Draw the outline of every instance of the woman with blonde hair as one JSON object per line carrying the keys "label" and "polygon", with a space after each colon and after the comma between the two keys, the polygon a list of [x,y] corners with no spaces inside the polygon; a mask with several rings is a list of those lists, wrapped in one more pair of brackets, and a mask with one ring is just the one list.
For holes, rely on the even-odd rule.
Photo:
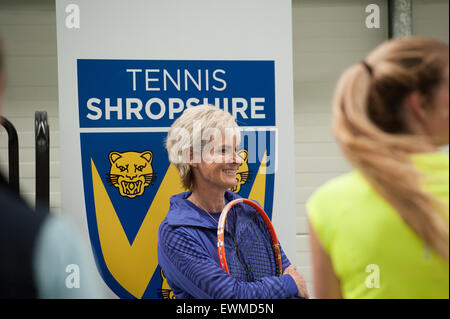
{"label": "woman with blonde hair", "polygon": [[431,38],[413,37],[386,41],[370,53],[365,60],[350,67],[342,74],[336,89],[333,106],[333,129],[341,151],[356,170],[350,173],[331,180],[314,193],[307,203],[309,218],[316,298],[449,298],[449,156],[439,151],[439,147],[449,144],[449,48],[447,44]]}
{"label": "woman with blonde hair", "polygon": [[[217,248],[217,230],[220,214],[226,204],[240,196],[229,190],[237,184],[236,174],[241,161],[237,154],[237,148],[240,144],[240,130],[231,114],[216,107],[207,105],[201,105],[186,109],[183,113],[173,124],[167,136],[166,145],[170,161],[179,171],[182,184],[187,191],[171,196],[169,213],[159,227],[158,261],[176,298],[183,299],[197,298],[206,299],[250,298],[254,299],[308,297],[305,281],[282,251],[283,275],[279,277],[267,273],[261,274],[254,272],[240,246],[233,241],[227,260],[239,260],[238,266],[242,272],[229,275],[220,266]],[[238,226],[229,230],[230,238],[236,236]],[[239,217],[229,222],[231,226],[243,221]],[[242,216],[253,212],[243,210]],[[248,232],[243,231],[242,236],[251,236]]]}

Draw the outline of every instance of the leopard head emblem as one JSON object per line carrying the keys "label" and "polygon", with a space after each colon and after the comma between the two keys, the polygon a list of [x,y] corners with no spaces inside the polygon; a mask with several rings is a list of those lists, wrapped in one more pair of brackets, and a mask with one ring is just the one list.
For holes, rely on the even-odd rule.
{"label": "leopard head emblem", "polygon": [[236,174],[237,184],[233,188],[229,189],[235,193],[239,193],[241,189],[242,185],[243,185],[249,180],[249,176],[248,155],[248,151],[245,149],[241,149],[237,154],[240,158],[241,159],[241,163],[238,169]]}
{"label": "leopard head emblem", "polygon": [[143,195],[145,187],[149,186],[153,178],[154,174],[152,166],[153,154],[151,151],[137,152],[131,151],[122,153],[114,151],[109,153],[109,158],[111,166],[108,179],[111,184],[119,189],[120,195],[125,197],[132,198]]}

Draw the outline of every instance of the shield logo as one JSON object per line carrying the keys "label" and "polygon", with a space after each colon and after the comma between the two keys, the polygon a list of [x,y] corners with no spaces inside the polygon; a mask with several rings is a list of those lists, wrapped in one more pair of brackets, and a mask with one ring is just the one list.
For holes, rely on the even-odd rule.
{"label": "shield logo", "polygon": [[[165,68],[169,70],[170,62],[115,60],[78,60],[78,77],[81,156],[83,183],[89,236],[99,272],[110,289],[121,298],[173,298],[157,259],[158,227],[169,211],[169,197],[184,191],[178,172],[169,162],[164,143],[168,129],[180,111],[174,108],[170,111],[168,102],[157,111],[150,106],[145,120],[145,106],[152,98],[167,102],[167,97],[145,90],[141,92],[131,84],[126,89],[122,78],[125,74],[129,81],[130,70]],[[247,127],[242,130],[242,139],[239,154],[242,160],[237,176],[237,186],[231,190],[245,197],[257,200],[271,217],[272,211],[275,171],[276,127],[262,129]],[[186,61],[176,61],[172,74],[177,74],[176,70],[191,65]],[[187,92],[162,92],[183,101]],[[152,119],[147,115],[160,113],[164,108],[164,113],[159,120]],[[200,61],[195,61],[194,66],[198,66]],[[138,71],[133,71],[137,77]]]}

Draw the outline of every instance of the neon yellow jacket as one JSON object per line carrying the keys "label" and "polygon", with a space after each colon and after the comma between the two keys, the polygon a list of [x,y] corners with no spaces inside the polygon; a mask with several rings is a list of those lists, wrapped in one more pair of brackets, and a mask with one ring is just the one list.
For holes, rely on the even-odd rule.
{"label": "neon yellow jacket", "polygon": [[[320,242],[331,258],[334,270],[340,281],[343,298],[449,298],[449,264],[436,254],[425,247],[424,243],[401,218],[391,205],[373,190],[359,172],[355,171],[329,181],[318,189],[307,202],[307,209],[310,221],[319,238]],[[411,157],[416,167],[428,177],[423,187],[446,203],[446,221],[448,224],[449,184],[449,158],[447,154],[439,153],[417,154]]]}

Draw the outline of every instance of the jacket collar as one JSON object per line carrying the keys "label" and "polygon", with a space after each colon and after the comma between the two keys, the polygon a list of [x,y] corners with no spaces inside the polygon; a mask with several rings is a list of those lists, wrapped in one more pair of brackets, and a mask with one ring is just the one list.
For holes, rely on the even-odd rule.
{"label": "jacket collar", "polygon": [[[187,198],[191,195],[192,191],[188,191],[172,196],[170,199],[170,208],[166,218],[169,226],[187,226],[202,227],[212,229],[217,229],[217,224],[205,212],[205,211],[199,208],[190,201]],[[240,196],[234,193],[229,190],[227,190],[224,195],[225,200],[225,204],[236,198],[240,198]]]}

